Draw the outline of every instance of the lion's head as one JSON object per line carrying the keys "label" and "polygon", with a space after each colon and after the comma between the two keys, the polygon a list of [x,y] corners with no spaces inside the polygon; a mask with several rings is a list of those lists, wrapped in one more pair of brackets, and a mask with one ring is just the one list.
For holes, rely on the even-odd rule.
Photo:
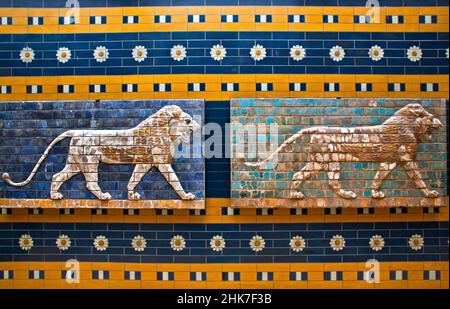
{"label": "lion's head", "polygon": [[176,142],[181,141],[185,143],[189,143],[191,134],[198,130],[200,126],[192,117],[192,116],[184,112],[179,106],[174,105],[170,105],[162,108],[158,113],[163,117],[169,117],[168,121],[169,129],[169,133],[171,137],[172,141]]}
{"label": "lion's head", "polygon": [[439,119],[438,119],[432,114],[425,110],[425,109],[422,105],[415,103],[412,104],[409,104],[399,110],[394,114],[393,119],[395,122],[414,126],[414,133],[419,140],[428,141],[432,140],[432,132],[444,126]]}

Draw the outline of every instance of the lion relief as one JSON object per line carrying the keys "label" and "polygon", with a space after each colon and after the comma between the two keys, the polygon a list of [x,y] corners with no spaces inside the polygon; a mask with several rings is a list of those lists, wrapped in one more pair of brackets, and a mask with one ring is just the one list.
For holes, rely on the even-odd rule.
{"label": "lion relief", "polygon": [[111,164],[136,164],[127,187],[129,200],[136,200],[141,199],[141,195],[133,190],[143,178],[153,167],[157,168],[183,201],[197,198],[191,193],[186,193],[172,167],[174,151],[181,142],[189,143],[191,134],[200,128],[199,124],[179,107],[175,105],[170,105],[162,108],[157,112],[147,118],[134,128],[122,130],[72,130],[64,132],[53,140],[39,159],[28,178],[22,182],[13,182],[8,173],[3,173],[3,180],[10,185],[20,187],[27,185],[32,179],[52,148],[59,142],[66,138],[71,138],[66,165],[62,171],[52,176],[50,195],[51,199],[58,200],[63,199],[63,195],[58,191],[62,184],[82,172],[86,181],[86,187],[94,196],[101,200],[108,200],[112,198],[110,194],[101,190],[98,183],[98,167],[101,162]]}
{"label": "lion relief", "polygon": [[303,182],[313,177],[322,171],[326,171],[329,181],[329,185],[336,194],[345,199],[356,199],[356,194],[352,191],[343,189],[339,183],[341,162],[379,162],[380,164],[372,183],[371,190],[371,196],[375,199],[384,198],[385,194],[380,189],[383,182],[397,166],[401,166],[420,191],[428,198],[439,198],[439,192],[428,189],[420,174],[416,160],[416,153],[419,142],[430,141],[432,137],[432,132],[444,126],[433,114],[427,111],[419,104],[409,104],[397,111],[381,125],[357,127],[316,127],[306,128],[301,130],[286,140],[277,150],[264,160],[258,163],[244,163],[250,168],[262,168],[268,163],[272,161],[279,152],[289,150],[295,141],[304,136],[310,136],[310,147],[308,152],[306,165],[298,172],[294,174],[290,187],[290,199],[304,199],[305,197],[300,188]]}

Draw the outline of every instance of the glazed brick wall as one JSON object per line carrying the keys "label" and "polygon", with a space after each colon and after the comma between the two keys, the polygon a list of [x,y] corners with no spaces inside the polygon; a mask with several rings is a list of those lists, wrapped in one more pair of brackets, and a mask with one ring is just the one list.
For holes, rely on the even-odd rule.
{"label": "glazed brick wall", "polygon": [[[420,143],[417,150],[417,159],[419,168],[429,188],[437,189],[442,196],[447,196],[447,162],[446,109],[446,100],[406,100],[384,99],[380,100],[368,99],[269,99],[265,100],[245,99],[234,99],[231,107],[232,121],[243,125],[256,124],[265,125],[268,133],[270,124],[276,124],[278,128],[278,138],[276,145],[280,145],[292,135],[305,128],[319,126],[345,127],[372,126],[381,124],[401,108],[410,103],[418,103],[434,115],[444,124],[444,128],[434,132],[432,141]],[[309,136],[302,136],[294,145],[292,151],[280,152],[275,170],[270,168],[259,171],[245,167],[242,161],[236,160],[232,162],[232,187],[231,198],[288,198],[293,174],[300,170],[308,160],[307,155],[310,148]],[[344,162],[341,164],[340,183],[344,189],[354,191],[358,197],[370,197],[372,182],[380,162]],[[388,178],[383,181],[382,188],[388,197],[422,197],[422,193],[414,185],[400,165],[398,166]],[[301,189],[307,198],[333,198],[336,194],[329,188],[327,175],[323,171],[318,176],[304,182]],[[261,140],[268,138],[266,134],[257,134],[256,139]],[[267,157],[269,153],[257,154],[260,161]],[[256,159],[247,160],[252,162]]]}
{"label": "glazed brick wall", "polygon": [[[385,0],[382,4],[383,17],[379,25],[356,24],[353,17],[365,13],[364,1],[342,0],[82,0],[86,20],[83,28],[58,25],[58,12],[44,17],[44,26],[28,26],[27,16],[49,13],[42,8],[63,8],[66,0],[1,0],[0,16],[13,16],[11,26],[0,26],[0,86],[10,93],[0,93],[0,100],[14,104],[21,101],[94,100],[205,99],[205,122],[217,122],[222,127],[230,121],[230,99],[250,97],[333,98],[448,98],[448,64],[445,59],[448,46],[448,0]],[[61,262],[73,257],[84,260],[82,287],[147,288],[242,288],[368,287],[365,282],[358,282],[365,259],[372,257],[382,260],[382,284],[375,287],[396,288],[448,287],[448,207],[437,208],[295,209],[230,209],[230,160],[216,158],[206,160],[206,210],[141,210],[134,212],[118,209],[0,209],[0,270],[9,271],[14,280],[0,280],[0,287],[17,288],[69,287],[61,277]],[[248,48],[262,41],[270,55],[262,62],[249,63]],[[210,46],[223,42],[229,53],[221,65],[208,58]],[[180,43],[188,47],[188,58],[177,64],[169,59],[171,45]],[[331,63],[326,50],[337,44],[345,45],[347,56],[342,63]],[[413,64],[405,60],[405,49],[413,44],[421,45],[425,58]],[[290,61],[288,51],[293,44],[307,45],[308,56],[301,62]],[[348,240],[348,247],[341,252],[331,252],[328,237],[341,233]],[[99,45],[107,46],[111,51],[109,60],[101,65],[92,60],[92,49]],[[209,237],[223,234],[229,247],[221,253],[215,253],[208,247]],[[289,237],[302,234],[307,242],[306,252],[296,253],[289,250]],[[255,253],[249,249],[249,238],[257,234],[266,237],[267,251]],[[57,64],[54,51],[61,46],[71,47],[74,57],[67,64]],[[376,44],[385,48],[385,58],[376,64],[367,59],[367,48]],[[131,49],[136,45],[146,45],[150,57],[138,65],[131,58]],[[111,251],[99,252],[92,246],[93,238],[101,233],[110,238]],[[72,248],[64,252],[55,250],[55,238],[63,232],[73,239]],[[38,56],[28,65],[18,62],[19,49],[31,45]],[[386,238],[385,251],[373,252],[368,245],[369,238],[377,233]],[[184,252],[170,251],[169,239],[179,233],[188,241]],[[149,239],[147,249],[138,254],[131,247],[131,238],[139,234]],[[36,240],[36,246],[29,251],[19,250],[18,238],[27,232]],[[425,247],[417,252],[409,248],[408,240],[414,233],[425,237]],[[156,26],[154,17],[160,14],[169,14],[177,22]],[[122,17],[140,14],[143,25],[123,25]],[[107,25],[89,25],[89,15],[107,15]],[[208,282],[191,282],[189,276],[192,271],[206,272]],[[206,24],[188,23],[188,14],[205,13]],[[289,14],[305,14],[307,24],[289,24]],[[239,23],[226,24],[219,21],[222,14],[239,15]],[[273,14],[273,23],[263,24],[255,22],[257,14]],[[290,282],[290,274],[297,271],[307,274],[306,282]],[[157,93],[153,91],[156,83],[171,83],[171,92]],[[419,15],[437,15],[437,24],[421,24]],[[189,83],[205,83],[205,91],[199,93],[189,92]],[[387,15],[403,15],[406,24],[389,24]],[[325,24],[322,18],[328,14],[338,14],[339,24]],[[259,272],[271,272],[274,282],[257,281]],[[91,93],[88,87],[93,84],[105,84],[105,93]],[[46,280],[28,280],[31,270],[40,270]],[[427,271],[440,271],[440,280],[425,281]],[[397,270],[408,275],[408,280],[392,280],[391,273]],[[325,83],[340,83],[340,92],[325,91]],[[273,83],[272,91],[257,91],[257,83]],[[136,93],[124,93],[122,86],[129,83],[137,84]],[[74,93],[58,93],[58,86],[74,85]],[[240,282],[227,282],[227,271],[239,274]],[[291,83],[306,83],[305,91],[291,91]],[[224,83],[238,83],[239,91],[224,91]],[[108,270],[108,280],[94,280],[99,270]],[[138,272],[140,280],[128,281],[126,273],[132,270]],[[42,93],[27,93],[27,86],[42,85]],[[358,92],[358,83],[372,84],[372,91]],[[341,282],[326,281],[332,271],[338,271]],[[170,273],[171,282],[158,281],[162,272]],[[390,90],[394,83],[403,83],[401,92]]]}
{"label": "glazed brick wall", "polygon": [[[0,102],[0,109],[2,116],[0,139],[0,170],[11,173],[12,180],[21,181],[27,177],[40,157],[52,140],[62,133],[68,130],[98,129],[113,130],[128,129],[134,127],[164,106],[170,104],[174,104],[179,106],[201,124],[203,120],[204,104],[202,100],[181,101],[93,101],[51,102]],[[65,166],[69,147],[70,138],[56,145],[30,184],[23,188],[10,186],[2,182],[0,188],[2,197],[9,198],[48,199],[52,176],[62,170]],[[173,167],[185,190],[192,193],[200,200],[204,199],[205,169],[202,149],[197,146],[191,148],[191,153],[197,156],[183,157],[174,160]],[[110,192],[114,199],[128,199],[127,185],[135,165],[101,164],[99,170],[99,184],[104,192]],[[153,168],[135,189],[143,193],[143,198],[150,200],[163,200],[180,199],[160,173]],[[61,192],[67,199],[96,199],[85,187],[84,176],[80,173],[62,185]]]}

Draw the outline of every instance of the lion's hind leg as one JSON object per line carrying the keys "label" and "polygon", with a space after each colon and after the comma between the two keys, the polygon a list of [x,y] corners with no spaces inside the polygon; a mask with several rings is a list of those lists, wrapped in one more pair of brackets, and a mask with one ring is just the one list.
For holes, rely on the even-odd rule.
{"label": "lion's hind leg", "polygon": [[86,181],[86,186],[88,190],[100,200],[109,200],[112,198],[110,194],[106,192],[102,192],[98,184],[98,169],[99,161],[97,157],[89,156],[87,162],[89,162],[84,164],[80,165]]}
{"label": "lion's hind leg", "polygon": [[303,199],[305,198],[304,194],[300,191],[300,187],[303,182],[311,178],[316,175],[321,171],[323,167],[322,164],[315,162],[308,162],[301,170],[295,174],[294,174],[291,185],[290,192],[290,198],[295,199]]}
{"label": "lion's hind leg", "polygon": [[343,198],[348,199],[354,199],[356,198],[356,194],[352,191],[344,190],[341,186],[340,181],[339,183],[340,175],[340,163],[338,162],[332,162],[328,164],[328,172],[327,172],[329,180],[329,184],[336,194]]}
{"label": "lion's hind leg", "polygon": [[386,179],[395,168],[397,164],[395,163],[381,163],[379,167],[379,170],[377,171],[372,184],[372,198],[377,199],[381,199],[385,197],[385,196],[384,192],[380,190],[380,188],[384,179]]}
{"label": "lion's hind leg", "polygon": [[50,194],[51,199],[57,200],[62,199],[63,199],[63,195],[60,193],[58,191],[62,184],[70,179],[74,176],[81,172],[81,171],[77,163],[75,163],[71,156],[69,156],[66,164],[62,171],[52,176],[52,180]]}
{"label": "lion's hind leg", "polygon": [[139,184],[143,177],[150,171],[153,166],[152,164],[136,164],[135,168],[127,186],[128,192],[128,198],[131,200],[137,200],[141,199],[141,195],[139,193],[135,192],[134,191],[135,187]]}

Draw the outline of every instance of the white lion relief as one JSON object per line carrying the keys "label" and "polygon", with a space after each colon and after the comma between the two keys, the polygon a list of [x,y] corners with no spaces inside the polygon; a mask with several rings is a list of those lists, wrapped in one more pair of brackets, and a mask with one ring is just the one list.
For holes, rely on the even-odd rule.
{"label": "white lion relief", "polygon": [[191,134],[200,128],[199,124],[179,107],[175,105],[170,105],[162,108],[157,112],[147,118],[134,128],[122,130],[72,130],[64,132],[53,140],[39,159],[28,178],[22,182],[13,182],[8,173],[3,173],[3,180],[10,185],[20,187],[24,186],[30,183],[40,166],[56,144],[66,138],[71,138],[67,160],[64,169],[52,177],[50,194],[51,198],[56,200],[63,199],[63,195],[58,191],[62,184],[81,172],[86,180],[86,188],[100,200],[111,200],[111,195],[101,190],[98,183],[98,167],[101,162],[111,164],[136,164],[127,187],[129,200],[136,200],[141,199],[141,195],[133,190],[147,173],[155,166],[183,200],[193,200],[197,198],[191,193],[186,193],[171,165],[173,161],[175,148],[182,142],[189,143]]}

